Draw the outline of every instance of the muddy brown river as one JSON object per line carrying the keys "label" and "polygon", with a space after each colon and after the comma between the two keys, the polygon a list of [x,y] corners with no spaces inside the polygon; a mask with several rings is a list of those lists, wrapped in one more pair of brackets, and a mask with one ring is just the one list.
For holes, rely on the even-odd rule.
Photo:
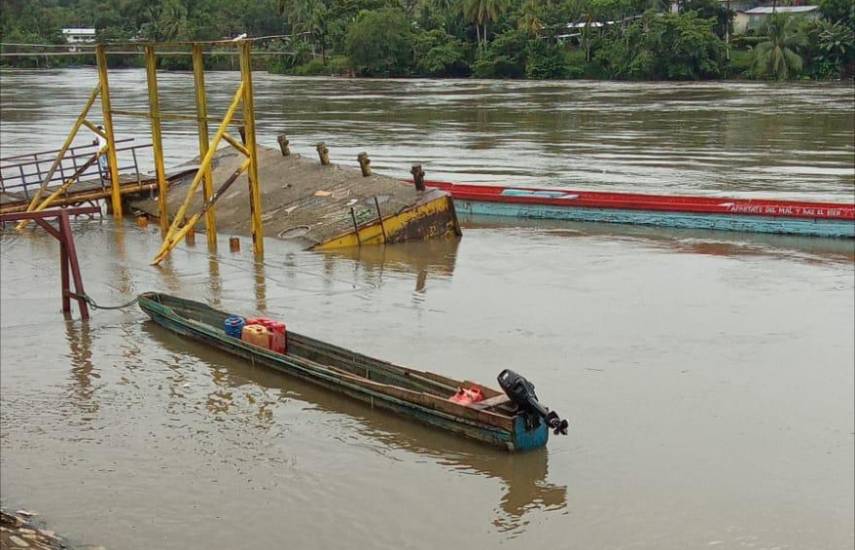
{"label": "muddy brown river", "polygon": [[[241,254],[181,245],[159,269],[148,265],[159,243],[158,230],[104,220],[77,221],[75,235],[86,290],[100,303],[118,304],[146,290],[160,290],[245,314],[260,312],[285,320],[290,328],[391,361],[492,385],[501,368],[511,367],[533,380],[543,401],[570,419],[571,433],[538,452],[511,456],[409,422],[185,340],[151,323],[137,308],[94,312],[90,322],[64,321],[59,311],[58,245],[42,231],[0,233],[0,498],[4,507],[29,509],[75,543],[103,545],[110,549],[261,548],[547,548],[636,549],[735,548],[844,549],[855,545],[855,451],[855,242],[571,223],[532,223],[468,217],[463,239],[325,254],[300,251],[285,242],[268,238],[265,262],[254,262],[245,239]],[[674,84],[296,79],[258,73],[255,80],[261,141],[274,145],[276,132],[286,131],[296,150],[309,156],[316,141],[327,141],[334,161],[354,164],[357,152],[369,151],[375,170],[403,177],[416,160],[436,179],[686,192],[852,199],[855,192],[852,90],[837,85],[734,83]],[[91,69],[1,72],[0,157],[59,145],[96,79]],[[143,71],[111,72],[116,108],[144,109]],[[195,156],[195,130],[170,122],[165,137],[169,165]],[[193,109],[188,74],[162,74],[165,109]],[[233,73],[210,73],[211,108],[223,110],[235,81]],[[145,139],[146,121],[117,119],[120,133]]]}

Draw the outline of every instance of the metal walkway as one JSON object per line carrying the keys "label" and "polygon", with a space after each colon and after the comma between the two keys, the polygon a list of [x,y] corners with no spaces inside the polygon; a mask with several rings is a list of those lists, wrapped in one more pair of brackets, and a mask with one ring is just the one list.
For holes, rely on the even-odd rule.
{"label": "metal walkway", "polygon": [[[70,206],[84,204],[96,205],[99,201],[110,199],[112,191],[108,173],[104,173],[97,161],[86,168],[85,163],[97,153],[97,143],[70,148],[48,183],[45,191],[49,193],[60,188],[69,177],[78,172],[79,182],[71,188],[65,190],[52,202],[52,206]],[[0,214],[25,212],[34,194],[40,187],[59,149],[0,158]],[[121,195],[137,196],[147,193],[156,193],[158,186],[156,175],[141,175],[138,162],[138,153],[143,149],[152,148],[151,144],[133,144],[133,138],[117,140],[117,155]],[[185,174],[170,175],[169,180]]]}

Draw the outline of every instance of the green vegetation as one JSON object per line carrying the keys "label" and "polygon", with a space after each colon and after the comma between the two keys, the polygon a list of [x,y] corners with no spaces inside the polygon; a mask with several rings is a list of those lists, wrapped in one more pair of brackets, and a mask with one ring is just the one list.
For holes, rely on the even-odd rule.
{"label": "green vegetation", "polygon": [[[259,46],[281,55],[256,56],[257,67],[297,75],[411,76],[550,79],[603,78],[630,80],[693,80],[723,78],[792,79],[834,79],[851,77],[855,71],[855,3],[851,0],[819,0],[821,19],[773,14],[759,28],[742,35],[733,34],[733,14],[721,0],[677,0],[677,13],[666,0],[2,0],[0,27],[3,43],[63,43],[63,27],[96,27],[99,40],[205,40],[229,38],[246,32],[249,36],[289,35]],[[66,57],[6,58],[4,62],[27,66],[93,62],[89,56]],[[162,68],[187,69],[189,58],[162,58]],[[214,68],[235,68],[235,59],[223,56],[210,61]],[[140,65],[139,56],[110,59],[115,64]],[[789,0],[776,0],[781,7]]]}
{"label": "green vegetation", "polygon": [[803,58],[795,52],[803,50],[807,43],[807,36],[800,29],[795,19],[776,14],[770,17],[763,29],[763,38],[754,49],[753,62],[751,70],[758,76],[773,78],[781,80],[786,79],[792,74],[797,74],[803,68]]}

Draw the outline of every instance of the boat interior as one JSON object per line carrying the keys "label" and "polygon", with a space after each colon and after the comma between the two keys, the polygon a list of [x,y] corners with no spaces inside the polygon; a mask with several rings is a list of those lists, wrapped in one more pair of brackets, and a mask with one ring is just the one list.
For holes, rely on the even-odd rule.
{"label": "boat interior", "polygon": [[[479,409],[511,407],[504,393],[469,381],[457,380],[428,372],[411,369],[373,358],[290,331],[287,334],[288,349],[285,355],[306,359],[338,372],[376,382],[427,394],[444,400],[455,394],[459,388],[479,387],[484,395],[484,401],[473,404],[473,408]],[[214,329],[222,338],[227,338],[224,328],[225,319],[231,314],[212,308],[205,304],[157,293],[147,293],[145,297],[172,309],[175,314],[187,320],[205,325],[208,330]],[[511,409],[505,411],[510,414]]]}

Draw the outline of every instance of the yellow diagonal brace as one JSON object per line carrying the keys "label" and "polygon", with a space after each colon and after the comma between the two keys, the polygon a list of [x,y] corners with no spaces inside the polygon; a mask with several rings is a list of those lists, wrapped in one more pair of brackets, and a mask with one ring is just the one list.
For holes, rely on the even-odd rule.
{"label": "yellow diagonal brace", "polygon": [[99,130],[97,126],[93,123],[88,120],[83,120],[83,125],[84,125],[94,133],[104,138],[105,139],[107,138],[106,134],[101,130]]}
{"label": "yellow diagonal brace", "polygon": [[223,138],[226,141],[236,149],[243,154],[249,158],[250,154],[246,147],[238,140],[237,141],[234,137],[227,133],[224,133]]}
{"label": "yellow diagonal brace", "polygon": [[193,215],[187,222],[174,236],[174,240],[176,243],[181,241],[185,236],[198,222],[202,215],[208,212],[230,184],[245,171],[249,168],[250,160],[246,159],[234,172],[226,183],[210,198],[204,203],[201,210]]}
{"label": "yellow diagonal brace", "polygon": [[103,154],[107,151],[108,147],[106,144],[88,161],[77,169],[73,175],[60,186],[50,195],[41,202],[33,211],[40,211],[48,207],[56,198],[67,190],[72,184],[76,182],[86,169],[94,163]]}
{"label": "yellow diagonal brace", "polygon": [[[88,99],[83,109],[74,124],[56,158],[49,169],[45,178],[41,183],[40,187],[36,192],[27,208],[28,212],[32,211],[38,204],[42,194],[56,171],[60,165],[65,154],[71,145],[79,130],[80,126],[84,124],[88,113],[95,101],[100,91],[100,84],[95,86]],[[28,220],[22,220],[16,227],[16,229],[21,229],[26,226]]]}
{"label": "yellow diagonal brace", "polygon": [[[151,265],[157,265],[164,259],[179,240],[175,236],[187,211],[189,205],[203,177],[205,170],[209,168],[214,155],[231,119],[239,106],[244,94],[244,84],[242,81],[211,143],[208,151],[202,160],[196,174],[189,187],[184,201],[177,212],[160,248]],[[166,200],[166,196],[159,199]]]}

